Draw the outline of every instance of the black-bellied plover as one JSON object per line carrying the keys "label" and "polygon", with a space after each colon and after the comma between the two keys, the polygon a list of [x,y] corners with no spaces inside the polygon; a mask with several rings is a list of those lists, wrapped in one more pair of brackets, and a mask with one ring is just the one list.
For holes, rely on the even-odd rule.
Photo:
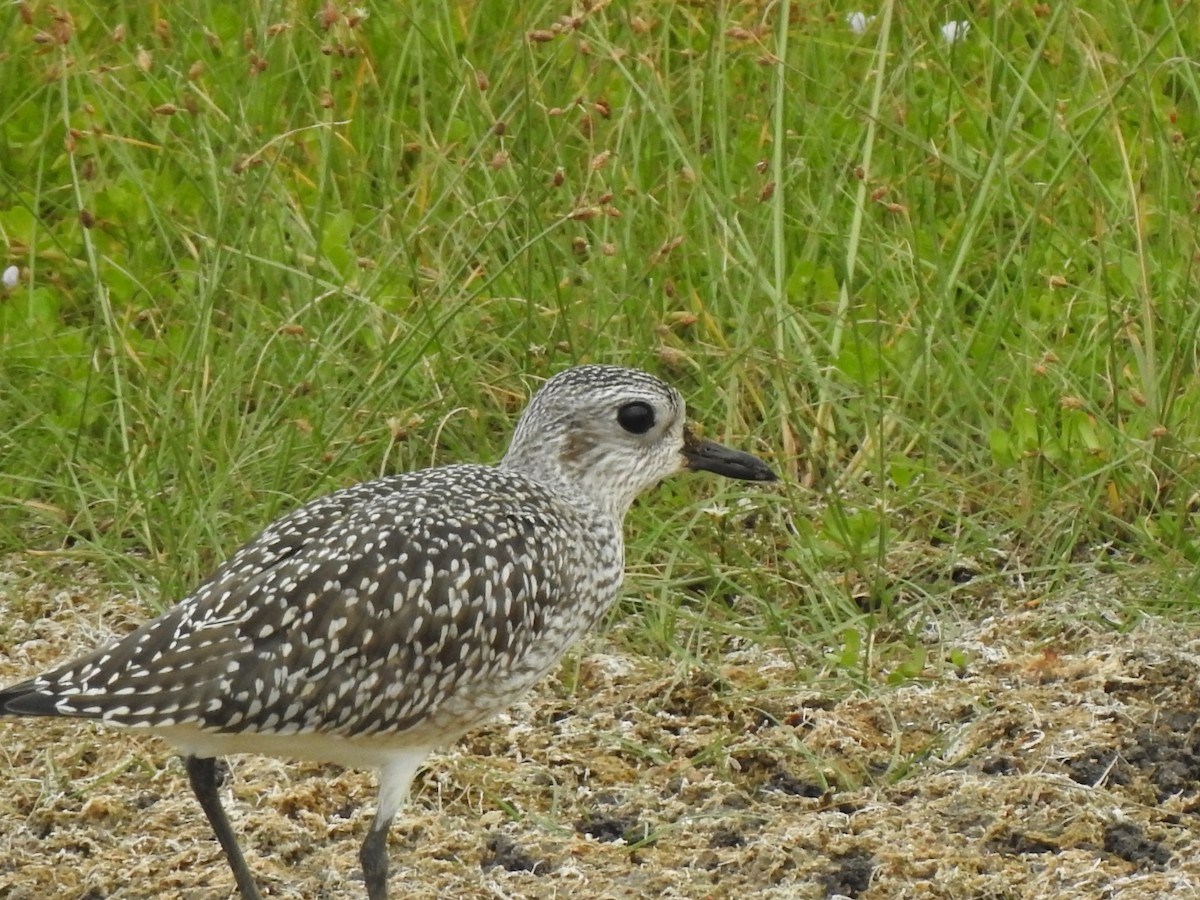
{"label": "black-bellied plover", "polygon": [[313,501],[276,521],[238,551],[188,598],[116,642],[0,692],[0,714],[79,717],[159,734],[182,751],[190,783],[231,866],[243,900],[261,897],[216,793],[215,757],[247,752],[379,769],[379,807],[359,852],[369,899],[384,900],[387,893],[386,833],[426,755],[499,712],[551,670],[571,645],[598,622],[618,596],[623,570],[622,519],[637,494],[680,469],[706,470],[737,479],[772,481],[776,476],[759,458],[696,437],[685,424],[685,404],[677,391],[645,372],[590,364],[566,370],[547,381],[531,400],[499,465],[450,465],[368,481]]}

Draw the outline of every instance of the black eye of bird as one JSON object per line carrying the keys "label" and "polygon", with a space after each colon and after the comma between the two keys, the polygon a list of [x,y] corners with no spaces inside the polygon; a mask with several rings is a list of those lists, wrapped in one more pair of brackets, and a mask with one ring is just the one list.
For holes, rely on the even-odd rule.
{"label": "black eye of bird", "polygon": [[641,435],[649,431],[655,425],[655,414],[653,408],[647,403],[640,401],[635,401],[623,405],[618,411],[617,416],[618,422],[624,430],[633,434]]}

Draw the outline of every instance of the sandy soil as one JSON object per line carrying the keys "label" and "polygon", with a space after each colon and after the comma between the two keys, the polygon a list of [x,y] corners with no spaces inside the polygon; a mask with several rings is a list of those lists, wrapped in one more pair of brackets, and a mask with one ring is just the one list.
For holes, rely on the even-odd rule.
{"label": "sandy soil", "polygon": [[[716,673],[616,652],[612,635],[582,648],[575,691],[552,679],[503,717],[435,758],[417,782],[411,808],[391,831],[392,896],[408,898],[912,898],[1200,898],[1200,734],[1197,730],[1199,634],[1152,618],[1123,633],[1104,624],[1113,592],[1094,582],[1060,597],[1018,602],[937,634],[939,658],[960,650],[966,663],[930,678],[833,699],[800,679],[787,655],[755,649],[730,650]],[[171,750],[157,741],[70,722],[5,720],[0,726],[0,898],[19,900],[176,897],[203,900],[232,897],[232,879]],[[224,789],[225,803],[267,897],[328,899],[364,897],[356,853],[375,804],[370,774],[249,757],[232,758]],[[85,569],[68,589],[52,588],[22,573],[0,574],[0,684],[25,676],[144,618],[142,602],[111,594]]]}

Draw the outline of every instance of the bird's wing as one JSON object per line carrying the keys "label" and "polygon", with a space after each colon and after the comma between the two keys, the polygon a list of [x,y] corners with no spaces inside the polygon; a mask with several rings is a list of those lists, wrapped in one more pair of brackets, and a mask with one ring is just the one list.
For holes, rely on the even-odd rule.
{"label": "bird's wing", "polygon": [[[146,671],[165,654],[185,646],[179,642],[184,636],[204,630],[211,658],[231,649],[227,644],[232,635],[223,632],[222,625],[235,616],[237,608],[254,594],[263,581],[262,576],[308,548],[325,532],[363,501],[364,489],[384,484],[387,480],[353,486],[316,499],[275,521],[231,556],[187,598],[160,616],[126,635],[43,674],[0,690],[0,713],[98,718],[126,702],[118,698],[158,693]],[[247,577],[254,570],[258,577]]]}
{"label": "bird's wing", "polygon": [[494,469],[482,480],[477,467],[461,466],[367,483],[317,500],[272,524],[179,605],[110,646],[0,694],[0,709],[15,713],[87,716],[125,725],[159,726],[190,725],[212,731],[244,731],[280,734],[315,731],[351,735],[402,730],[445,705],[469,684],[502,685],[512,681],[514,667],[546,664],[535,651],[554,622],[548,612],[564,593],[563,566],[579,564],[558,538],[563,524],[579,529],[579,523],[546,520],[578,514],[532,484],[497,481]]}

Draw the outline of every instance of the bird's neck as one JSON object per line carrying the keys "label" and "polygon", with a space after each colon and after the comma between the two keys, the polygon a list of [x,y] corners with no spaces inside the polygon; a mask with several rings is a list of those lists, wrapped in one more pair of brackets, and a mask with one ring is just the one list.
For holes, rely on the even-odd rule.
{"label": "bird's neck", "polygon": [[617,530],[621,530],[624,518],[637,494],[617,473],[607,471],[602,458],[591,458],[587,455],[569,456],[548,445],[535,448],[524,446],[517,452],[511,449],[499,464],[501,469],[518,473],[571,499],[574,505],[584,504],[609,518]]}

